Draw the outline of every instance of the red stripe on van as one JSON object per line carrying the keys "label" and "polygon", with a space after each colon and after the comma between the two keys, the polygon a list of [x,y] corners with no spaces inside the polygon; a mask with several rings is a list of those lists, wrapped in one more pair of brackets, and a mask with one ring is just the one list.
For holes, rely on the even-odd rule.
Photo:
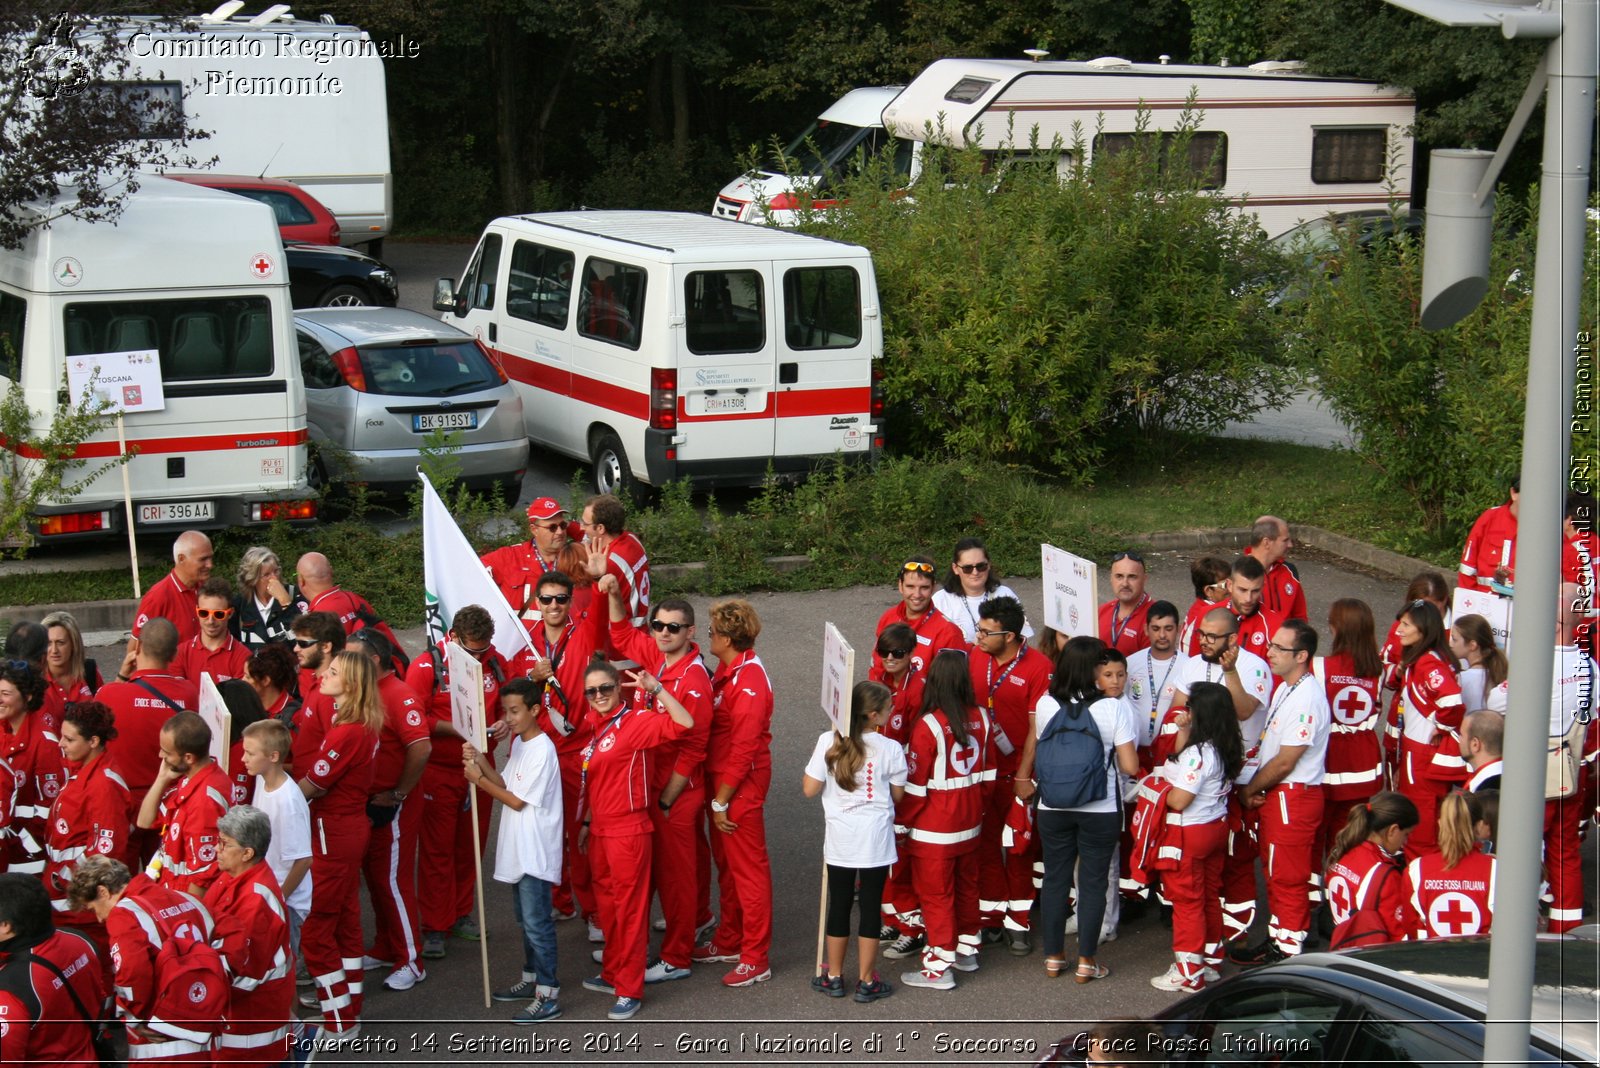
{"label": "red stripe on van", "polygon": [[[305,427],[284,433],[234,434],[165,438],[132,439],[127,444],[140,455],[264,448],[282,448],[305,444],[309,437]],[[75,458],[110,458],[120,454],[115,441],[81,443],[73,452]],[[34,447],[25,443],[13,451],[31,459],[42,458],[42,453]],[[0,436],[0,448],[12,448],[7,440]]]}

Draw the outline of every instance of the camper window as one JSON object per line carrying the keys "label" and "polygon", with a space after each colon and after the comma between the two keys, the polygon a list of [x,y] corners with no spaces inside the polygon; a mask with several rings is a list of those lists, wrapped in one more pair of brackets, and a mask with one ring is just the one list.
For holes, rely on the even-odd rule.
{"label": "camper window", "polygon": [[686,334],[689,350],[697,355],[755,352],[765,345],[765,317],[761,275],[753,269],[691,272],[685,280]]}
{"label": "camper window", "polygon": [[[1189,177],[1199,182],[1202,189],[1219,189],[1226,183],[1227,169],[1227,135],[1219,132],[1193,132],[1188,135],[1184,163]],[[1114,156],[1133,148],[1138,137],[1149,137],[1153,134],[1117,133],[1102,133],[1096,135],[1093,142],[1093,152]],[[1164,130],[1160,135],[1160,157],[1157,171],[1164,179],[1171,174],[1172,155],[1178,143],[1179,133]]]}
{"label": "camper window", "polygon": [[171,138],[182,133],[184,126],[183,91],[179,81],[113,81],[94,84],[87,92],[104,97],[107,110],[127,108],[137,116],[138,132],[136,136],[142,139],[156,139]]}
{"label": "camper window", "polygon": [[17,379],[21,356],[24,351],[24,335],[26,315],[26,300],[9,292],[0,291],[0,376]]}
{"label": "camper window", "polygon": [[792,349],[820,349],[853,347],[859,343],[862,335],[859,287],[859,278],[855,269],[845,266],[793,268],[784,274],[784,309],[787,346]]}
{"label": "camper window", "polygon": [[1311,177],[1315,184],[1370,183],[1382,181],[1384,175],[1387,135],[1386,127],[1326,127],[1313,130]]}
{"label": "camper window", "polygon": [[507,311],[510,316],[563,330],[567,324],[574,260],[573,253],[519,239],[514,243],[508,280]]}
{"label": "camper window", "polygon": [[972,104],[982,97],[986,90],[995,84],[995,80],[972,77],[961,78],[945,95],[944,99],[951,102],[963,104]]}
{"label": "camper window", "polygon": [[269,301],[264,297],[230,297],[193,299],[118,301],[68,304],[63,314],[66,356],[154,349],[159,353],[163,382],[266,375],[273,371]]}
{"label": "camper window", "polygon": [[639,349],[641,337],[638,327],[643,317],[647,273],[643,269],[607,260],[591,258],[586,261],[582,277],[578,308],[578,331],[583,336],[633,349]]}

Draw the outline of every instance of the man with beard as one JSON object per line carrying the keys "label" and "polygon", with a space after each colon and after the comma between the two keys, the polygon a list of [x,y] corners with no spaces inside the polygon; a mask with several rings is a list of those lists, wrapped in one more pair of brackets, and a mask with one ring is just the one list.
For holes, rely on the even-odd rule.
{"label": "man with beard", "polygon": [[[1227,583],[1227,597],[1214,603],[1211,608],[1226,608],[1236,619],[1237,643],[1240,648],[1253,654],[1264,662],[1268,644],[1282,622],[1282,617],[1264,610],[1262,603],[1266,571],[1259,561],[1249,556],[1241,556],[1234,561]],[[1197,628],[1193,644],[1187,651],[1190,656],[1201,654],[1200,628]]]}
{"label": "man with beard", "polygon": [[1147,572],[1142,555],[1131,551],[1124,551],[1113,554],[1109,575],[1114,598],[1099,607],[1099,626],[1102,639],[1127,658],[1146,646],[1145,621],[1152,600],[1145,591]]}
{"label": "man with beard", "polygon": [[299,686],[303,706],[295,713],[291,728],[294,734],[291,762],[294,773],[302,777],[314,758],[334,714],[333,700],[320,692],[321,676],[332,657],[343,650],[346,643],[346,632],[338,617],[330,612],[319,611],[306,613],[295,620],[292,627],[294,649],[300,667]]}

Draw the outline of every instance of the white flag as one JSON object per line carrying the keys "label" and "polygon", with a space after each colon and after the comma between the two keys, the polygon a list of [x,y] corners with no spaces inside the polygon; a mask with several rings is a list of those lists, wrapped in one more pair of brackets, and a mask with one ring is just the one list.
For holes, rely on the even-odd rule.
{"label": "white flag", "polygon": [[530,644],[526,630],[494,583],[425,475],[418,471],[424,489],[423,512],[425,611],[430,647],[443,641],[455,612],[466,605],[475,604],[487,610],[493,619],[495,628],[493,645],[508,661]]}

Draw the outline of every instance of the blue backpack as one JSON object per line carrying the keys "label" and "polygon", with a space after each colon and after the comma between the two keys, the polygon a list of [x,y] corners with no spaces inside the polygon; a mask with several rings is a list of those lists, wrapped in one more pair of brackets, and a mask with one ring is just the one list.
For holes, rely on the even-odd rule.
{"label": "blue backpack", "polygon": [[1036,743],[1034,774],[1041,802],[1054,809],[1080,808],[1094,802],[1104,800],[1107,795],[1107,770],[1112,756],[1107,753],[1093,716],[1084,702],[1072,701],[1059,708]]}

